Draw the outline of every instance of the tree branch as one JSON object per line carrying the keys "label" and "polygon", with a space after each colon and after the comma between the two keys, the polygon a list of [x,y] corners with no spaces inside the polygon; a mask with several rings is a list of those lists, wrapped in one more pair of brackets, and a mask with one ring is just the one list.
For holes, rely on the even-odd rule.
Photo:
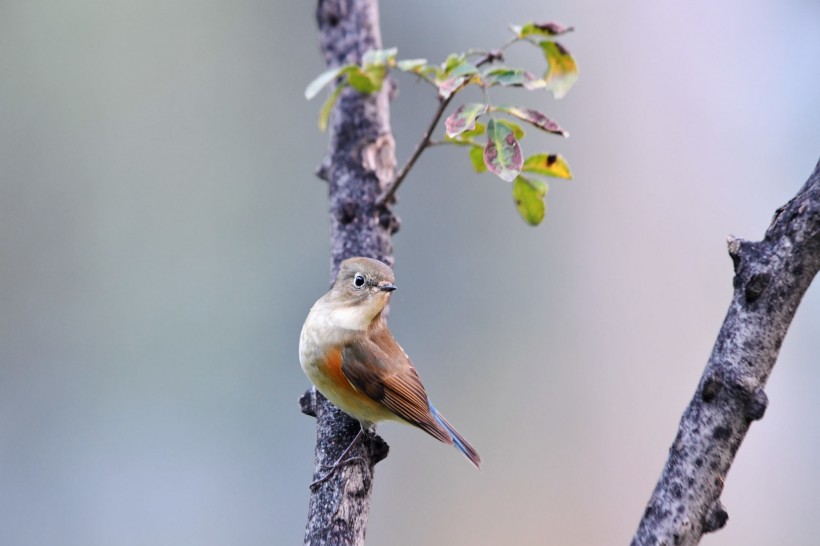
{"label": "tree branch", "polygon": [[[331,280],[344,259],[354,256],[372,257],[393,265],[391,234],[398,229],[398,221],[388,206],[377,206],[376,201],[395,173],[395,149],[389,123],[388,90],[386,86],[381,92],[370,95],[347,89],[342,93],[330,119],[329,130],[330,139],[329,150],[320,170],[321,175],[329,184],[329,210],[331,234]],[[387,455],[387,445],[376,434],[367,434],[364,442],[358,442],[348,455],[356,461],[343,465],[328,478],[312,488],[304,543],[311,545],[363,545],[369,511],[374,465]],[[377,0],[318,0],[317,15],[321,47],[329,68],[359,61],[367,50],[381,48]],[[317,418],[317,434],[313,480],[322,477],[353,439],[359,429],[359,423],[340,411],[312,388],[300,400],[303,412]]]}
{"label": "tree branch", "polygon": [[777,210],[763,241],[752,242],[730,237],[727,245],[734,265],[734,295],[711,355],[694,396],[681,419],[678,432],[663,471],[632,541],[632,545],[693,545],[699,542],[703,534],[723,528],[729,516],[720,501],[725,478],[751,422],[762,418],[768,403],[764,388],[797,307],[820,267],[820,161],[808,181],[791,201]]}

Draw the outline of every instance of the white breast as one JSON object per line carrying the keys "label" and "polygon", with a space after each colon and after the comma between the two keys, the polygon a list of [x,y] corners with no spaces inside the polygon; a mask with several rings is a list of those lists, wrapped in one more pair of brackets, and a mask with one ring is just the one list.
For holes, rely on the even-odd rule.
{"label": "white breast", "polygon": [[300,362],[305,372],[312,381],[316,384],[318,371],[317,366],[319,359],[323,358],[329,348],[346,344],[353,335],[366,330],[369,323],[366,312],[359,307],[341,306],[335,306],[327,303],[321,298],[311,309],[302,329],[300,337]]}

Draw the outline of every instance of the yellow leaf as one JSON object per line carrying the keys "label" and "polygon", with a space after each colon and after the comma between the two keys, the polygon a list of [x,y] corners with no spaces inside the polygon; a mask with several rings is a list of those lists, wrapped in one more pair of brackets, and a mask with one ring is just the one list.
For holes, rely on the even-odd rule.
{"label": "yellow leaf", "polygon": [[529,172],[558,178],[571,179],[572,176],[568,165],[561,155],[557,154],[536,154],[526,159],[521,169],[524,172]]}

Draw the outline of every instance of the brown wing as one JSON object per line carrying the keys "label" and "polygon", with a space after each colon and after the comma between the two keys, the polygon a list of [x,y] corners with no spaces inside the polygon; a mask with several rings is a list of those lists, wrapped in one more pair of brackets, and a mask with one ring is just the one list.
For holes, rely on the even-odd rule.
{"label": "brown wing", "polygon": [[341,369],[351,384],[374,400],[379,402],[404,420],[424,430],[439,440],[449,444],[453,443],[451,436],[432,415],[426,393],[417,372],[404,352],[386,328],[381,331],[371,331],[368,335],[350,343],[343,348]]}

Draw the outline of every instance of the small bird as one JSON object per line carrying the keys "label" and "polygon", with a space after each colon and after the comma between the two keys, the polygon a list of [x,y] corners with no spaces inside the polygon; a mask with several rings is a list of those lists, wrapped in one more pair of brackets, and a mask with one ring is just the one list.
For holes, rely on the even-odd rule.
{"label": "small bird", "polygon": [[300,337],[300,361],[304,372],[321,393],[335,405],[360,423],[361,429],[351,444],[333,465],[334,470],[362,434],[378,421],[390,420],[408,423],[418,427],[442,442],[453,445],[478,468],[481,462],[479,454],[447,421],[430,402],[416,370],[405,352],[396,341],[388,328],[383,312],[391,294],[396,288],[392,268],[377,260],[357,256],[342,262],[333,287],[313,305],[303,326]]}

